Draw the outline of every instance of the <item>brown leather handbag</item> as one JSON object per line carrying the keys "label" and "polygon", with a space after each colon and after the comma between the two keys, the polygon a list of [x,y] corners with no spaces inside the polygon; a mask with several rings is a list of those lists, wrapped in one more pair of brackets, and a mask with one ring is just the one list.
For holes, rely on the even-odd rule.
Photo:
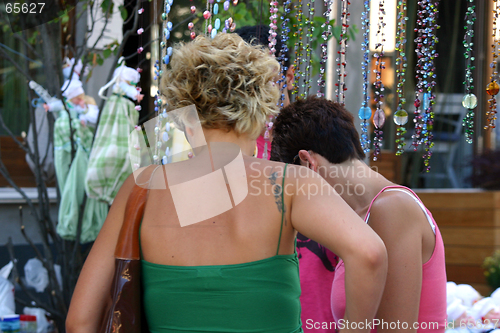
{"label": "brown leather handbag", "polygon": [[147,195],[147,189],[135,185],[128,199],[125,212],[124,221],[119,236],[118,242],[115,251],[115,270],[109,301],[99,333],[138,333],[149,332],[142,307],[140,246],[139,243],[139,230],[145,206]]}

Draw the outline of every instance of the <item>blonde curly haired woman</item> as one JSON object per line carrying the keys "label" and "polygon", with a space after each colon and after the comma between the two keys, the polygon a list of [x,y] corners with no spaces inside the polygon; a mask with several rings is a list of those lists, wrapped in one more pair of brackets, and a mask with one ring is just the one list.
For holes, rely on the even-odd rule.
{"label": "blonde curly haired woman", "polygon": [[[255,142],[269,115],[276,114],[279,91],[275,82],[279,72],[279,64],[265,49],[247,44],[236,34],[219,34],[213,39],[198,37],[192,42],[176,46],[171,61],[171,68],[164,76],[163,91],[171,110],[194,104],[207,145],[196,150],[194,157],[186,161],[162,166],[164,172],[184,176],[188,170],[200,177],[224,167],[225,151],[214,149],[217,143],[236,146],[241,153],[248,189],[246,197],[230,209],[206,220],[183,227],[174,206],[170,177],[166,189],[150,190],[141,228],[144,305],[150,332],[264,332],[281,333],[302,332],[300,317],[300,291],[298,261],[295,249],[295,239],[297,231],[326,246],[344,259],[346,268],[346,285],[347,305],[345,319],[352,323],[373,319],[380,300],[386,275],[386,250],[381,240],[317,174],[303,167],[253,158]],[[67,322],[67,332],[95,332],[102,317],[106,295],[110,287],[114,269],[114,250],[123,218],[126,201],[134,185],[134,178],[130,177],[121,188],[81,273],[70,307]],[[162,181],[163,171],[152,174],[152,181]],[[193,145],[192,129],[186,128],[187,137]],[[196,162],[208,157],[209,167]],[[199,210],[204,202],[194,203],[193,210]],[[207,201],[212,200],[211,193],[202,192]],[[234,189],[226,184],[229,192]]]}

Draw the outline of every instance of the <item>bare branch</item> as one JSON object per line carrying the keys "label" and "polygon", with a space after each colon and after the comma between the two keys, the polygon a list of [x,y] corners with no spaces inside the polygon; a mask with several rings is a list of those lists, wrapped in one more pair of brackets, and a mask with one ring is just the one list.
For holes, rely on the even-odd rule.
{"label": "bare branch", "polygon": [[22,289],[30,299],[34,302],[36,307],[40,307],[44,309],[56,317],[60,318],[60,319],[64,320],[64,316],[60,312],[44,303],[39,300],[24,284],[19,275],[17,268],[17,260],[15,256],[13,243],[11,237],[9,237],[6,246],[9,252],[10,260],[14,263],[13,268],[13,276],[15,281]]}
{"label": "bare branch", "polygon": [[42,56],[30,45],[28,41],[23,38],[16,33],[13,33],[12,36],[17,39],[21,41],[38,59],[42,59]]}
{"label": "bare branch", "polygon": [[26,234],[24,222],[23,224],[23,210],[22,206],[19,206],[19,211],[20,221],[19,219],[20,225],[20,229],[22,234],[25,239],[29,244],[35,252],[38,259],[43,262],[44,261],[43,256],[33,242],[30,237]]}
{"label": "bare branch", "polygon": [[13,64],[16,69],[27,78],[28,81],[32,81],[33,80],[29,74],[24,71],[20,65],[9,56],[3,48],[0,48],[0,51],[3,58],[4,58]]}

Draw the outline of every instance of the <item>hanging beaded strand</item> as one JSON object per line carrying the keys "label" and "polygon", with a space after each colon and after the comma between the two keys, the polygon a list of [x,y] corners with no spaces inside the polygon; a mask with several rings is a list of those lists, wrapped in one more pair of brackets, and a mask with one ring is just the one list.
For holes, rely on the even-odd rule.
{"label": "hanging beaded strand", "polygon": [[298,0],[298,3],[295,5],[297,25],[293,25],[295,29],[294,36],[296,39],[294,46],[294,55],[295,53],[294,66],[295,70],[294,77],[294,88],[291,94],[298,94],[300,85],[300,79],[302,75],[301,70],[301,64],[302,60],[301,56],[303,47],[303,43],[302,41],[304,29],[303,24],[302,0]]}
{"label": "hanging beaded strand", "polygon": [[277,34],[277,30],[278,26],[277,25],[278,1],[273,0],[270,4],[270,19],[269,17],[270,22],[269,27],[270,27],[269,32],[269,37],[268,39],[269,43],[268,45],[270,52],[271,55],[274,56],[276,55]]}
{"label": "hanging beaded strand", "polygon": [[283,2],[283,10],[284,14],[280,17],[281,21],[281,48],[279,51],[279,55],[277,59],[281,63],[280,70],[281,78],[279,82],[281,85],[281,95],[280,100],[278,105],[280,109],[284,107],[285,95],[286,91],[288,90],[286,76],[288,68],[285,64],[288,60],[287,55],[289,50],[287,44],[289,37],[290,30],[289,23],[290,20],[288,16],[290,12],[291,0],[287,0]]}
{"label": "hanging beaded strand", "polygon": [[323,42],[321,45],[321,49],[320,72],[319,77],[317,82],[318,84],[318,90],[317,97],[324,97],[325,95],[324,91],[326,86],[326,67],[328,55],[328,40],[332,34],[330,22],[330,16],[331,12],[332,0],[324,0],[325,11],[322,16],[325,16],[325,22],[321,26],[323,30],[322,35]]}
{"label": "hanging beaded strand", "polygon": [[358,115],[361,121],[361,136],[360,140],[363,151],[367,154],[370,150],[370,142],[368,131],[368,120],[372,117],[372,112],[369,106],[368,84],[369,64],[369,56],[370,52],[369,48],[370,6],[370,0],[364,0],[364,10],[361,17],[363,34],[363,40],[361,49],[363,53],[362,69],[363,81],[363,98],[362,105],[359,110]]}
{"label": "hanging beaded strand", "polygon": [[[144,32],[143,25],[143,17],[144,9],[142,6],[138,10],[139,20],[139,24],[140,28],[138,28],[137,33],[139,36],[139,46],[137,50],[138,58],[138,66],[136,69],[138,73],[142,73],[142,68],[139,67],[141,62],[141,58],[140,54],[143,52],[142,41],[142,33]],[[140,160],[136,160],[137,163],[133,163],[132,167],[133,171],[137,170],[141,167]],[[134,144],[134,148],[139,151],[141,149],[140,142],[138,141]],[[135,128],[137,132],[142,133],[142,128],[140,125],[136,125]],[[136,105],[134,109],[140,112],[142,109],[141,105]],[[137,87],[138,92],[141,93],[141,88]]]}
{"label": "hanging beaded strand", "polygon": [[373,83],[374,89],[374,100],[376,107],[373,117],[374,131],[375,136],[374,141],[374,146],[373,161],[377,161],[381,150],[383,135],[382,128],[385,122],[385,114],[383,109],[384,87],[382,80],[382,72],[385,68],[385,62],[383,62],[385,38],[384,30],[385,22],[384,24],[385,8],[384,10],[385,0],[379,0],[379,7],[378,14],[379,18],[377,28],[377,41],[375,45],[375,51],[374,58],[376,59],[374,72],[375,74],[375,82]]}
{"label": "hanging beaded strand", "polygon": [[407,131],[405,127],[408,120],[408,114],[404,107],[406,100],[404,94],[404,87],[407,64],[407,60],[405,52],[406,38],[406,22],[409,18],[406,16],[407,8],[407,4],[406,0],[399,0],[397,7],[397,24],[396,43],[395,47],[397,54],[395,65],[396,65],[397,81],[396,92],[398,100],[397,108],[393,118],[394,123],[398,126],[396,133],[396,155],[399,156],[404,153],[404,148],[406,145],[404,137]]}
{"label": "hanging beaded strand", "polygon": [[[278,21],[277,22],[278,14],[278,1],[272,0],[270,3],[270,14],[269,21],[270,19],[268,35],[269,33],[268,42],[269,54],[276,58],[276,49],[277,39],[276,39],[278,35],[277,31],[278,25],[277,27]],[[270,143],[270,132],[272,128],[273,124],[273,119],[271,115],[266,121],[265,126],[266,128],[263,137],[265,141],[263,150],[262,159],[268,159],[268,147]],[[281,56],[279,53],[277,59],[279,61]],[[282,101],[280,105],[283,105]],[[278,83],[281,81],[279,79]],[[280,103],[278,101],[278,106]]]}
{"label": "hanging beaded strand", "polygon": [[[173,26],[172,22],[169,19],[169,14],[174,0],[165,0],[164,5],[164,11],[161,15],[162,20],[163,36],[164,40],[162,39],[160,43],[159,56],[161,60],[161,64],[156,60],[155,67],[156,69],[154,79],[158,81],[157,85],[158,89],[156,93],[154,104],[154,109],[157,121],[154,130],[156,137],[156,143],[154,159],[155,161],[159,160],[160,152],[163,147],[163,143],[167,144],[169,139],[168,130],[162,126],[162,119],[167,118],[166,108],[162,109],[164,107],[160,92],[160,88],[161,78],[163,71],[169,63],[173,52],[172,47],[168,46],[168,41],[170,37]],[[167,146],[162,158],[161,159],[161,164],[168,164],[169,147]],[[155,17],[155,26],[156,24],[156,15]]]}
{"label": "hanging beaded strand", "polygon": [[341,30],[339,44],[339,49],[337,52],[337,70],[338,80],[335,84],[336,88],[336,92],[337,102],[344,105],[345,101],[345,92],[348,88],[345,86],[346,68],[346,48],[348,47],[347,42],[347,32],[349,25],[349,16],[350,14],[348,10],[351,1],[346,0],[342,0],[341,19]]}
{"label": "hanging beaded strand", "polygon": [[[143,45],[142,36],[144,29],[142,28],[143,24],[143,14],[145,10],[142,6],[138,11],[138,13],[140,16],[140,20],[139,24],[140,28],[138,28],[137,33],[139,35],[138,40],[139,38],[139,46],[137,50],[138,58],[138,64],[142,64],[141,63],[142,61],[141,57],[143,57],[140,55],[143,51],[142,43]],[[134,108],[138,111],[142,111],[142,106],[138,105]],[[137,69],[136,69],[138,73],[142,73],[142,68],[138,67],[140,66],[138,65]],[[137,88],[139,92],[141,88]]]}
{"label": "hanging beaded strand", "polygon": [[[193,31],[194,27],[194,24],[191,20],[188,24],[188,28],[190,31],[190,37],[192,40],[196,37],[196,33]],[[193,1],[194,0],[190,0],[190,10],[191,14],[195,14],[196,12],[196,6],[194,6]]]}
{"label": "hanging beaded strand", "polygon": [[[225,33],[228,31],[229,31],[233,32],[236,28],[236,24],[231,15],[232,15],[230,12],[230,16],[229,18],[225,20],[224,27],[222,30],[223,33]],[[230,7],[230,3],[229,0],[226,0],[224,3],[224,9],[225,11],[229,11]],[[237,6],[238,2],[238,0],[233,0],[232,2],[233,6]]]}
{"label": "hanging beaded strand", "polygon": [[417,24],[415,30],[417,32],[415,53],[417,54],[416,75],[416,98],[414,103],[415,109],[414,115],[415,132],[412,136],[412,145],[415,151],[421,143],[425,145],[423,157],[426,172],[430,171],[430,166],[429,162],[432,155],[433,140],[432,130],[434,119],[433,107],[435,97],[432,90],[436,83],[435,80],[436,77],[434,64],[434,60],[438,55],[435,49],[437,42],[436,30],[440,27],[436,23],[438,12],[437,8],[439,1],[426,0],[418,1],[417,14]]}
{"label": "hanging beaded strand", "polygon": [[436,44],[439,42],[436,34],[439,27],[437,24],[438,10],[439,0],[428,0],[426,11],[429,16],[428,18],[429,26],[427,32],[428,36],[427,47],[428,48],[427,55],[429,63],[427,67],[427,71],[424,76],[427,93],[425,94],[423,99],[424,115],[424,132],[423,130],[425,149],[424,147],[425,152],[423,156],[425,169],[425,172],[429,172],[431,167],[430,165],[430,161],[432,154],[431,150],[434,146],[432,133],[434,122],[434,117],[433,106],[435,103],[435,96],[433,89],[436,84],[436,70],[434,60],[438,57],[438,53],[436,51]]}
{"label": "hanging beaded strand", "polygon": [[474,36],[474,23],[476,19],[474,0],[468,0],[470,4],[467,10],[465,20],[466,21],[464,39],[463,43],[465,50],[464,55],[466,63],[466,69],[465,80],[463,83],[465,86],[466,94],[463,98],[462,103],[463,107],[468,110],[462,124],[465,128],[465,134],[466,142],[470,144],[473,142],[474,126],[474,110],[477,105],[477,97],[472,92],[474,88],[472,72],[475,68],[473,65],[474,58],[472,54],[472,50],[473,44],[472,39]]}
{"label": "hanging beaded strand", "polygon": [[499,91],[500,87],[497,81],[498,76],[497,63],[498,53],[498,49],[500,44],[500,40],[497,35],[498,24],[497,20],[500,14],[497,0],[493,0],[494,2],[493,17],[493,28],[492,35],[493,41],[491,45],[492,47],[492,51],[493,59],[490,65],[492,69],[492,74],[490,78],[490,82],[487,86],[486,90],[487,94],[491,96],[488,102],[489,105],[486,114],[486,125],[483,129],[490,129],[495,128],[495,122],[497,118],[496,114],[497,104],[495,96]]}
{"label": "hanging beaded strand", "polygon": [[313,66],[312,51],[311,45],[313,38],[313,29],[314,31],[313,23],[314,11],[315,13],[314,2],[316,0],[310,0],[307,4],[308,12],[308,16],[306,17],[305,26],[307,30],[306,32],[305,49],[304,48],[305,55],[304,60],[305,66],[305,70],[303,82],[303,91],[301,95],[302,98],[306,98],[308,95],[311,88],[312,78],[312,64]]}

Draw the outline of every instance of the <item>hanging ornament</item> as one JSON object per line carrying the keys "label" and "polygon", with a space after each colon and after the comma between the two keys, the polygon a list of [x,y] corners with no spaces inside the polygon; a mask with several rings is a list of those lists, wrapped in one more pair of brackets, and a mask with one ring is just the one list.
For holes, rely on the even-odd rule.
{"label": "hanging ornament", "polygon": [[430,166],[429,162],[432,155],[433,139],[432,133],[434,118],[432,107],[435,102],[435,97],[432,90],[436,83],[436,78],[434,60],[438,55],[436,51],[436,45],[438,41],[436,31],[439,27],[436,22],[438,13],[437,8],[440,0],[422,0],[417,3],[417,21],[415,30],[416,34],[415,42],[416,46],[415,51],[417,55],[416,74],[416,98],[414,104],[415,108],[414,115],[415,131],[412,137],[412,145],[415,151],[421,143],[425,146],[423,155],[425,171],[430,171]]}
{"label": "hanging ornament", "polygon": [[294,77],[294,89],[292,90],[292,94],[298,94],[300,86],[300,79],[302,75],[301,69],[302,57],[301,57],[303,46],[303,35],[304,29],[302,7],[302,0],[298,0],[296,5],[294,7],[296,12],[295,16],[297,23],[296,29],[294,32],[295,41],[294,48],[294,56],[295,54],[294,63],[294,70],[295,68]]}
{"label": "hanging ornament", "polygon": [[466,142],[471,143],[473,142],[474,126],[474,109],[477,105],[477,98],[472,92],[474,88],[472,72],[475,68],[473,65],[474,58],[472,54],[473,43],[472,39],[474,36],[474,23],[476,19],[474,0],[468,0],[470,5],[467,10],[465,19],[466,23],[464,28],[465,32],[463,44],[466,52],[464,53],[466,65],[466,71],[464,84],[465,86],[466,94],[463,98],[462,103],[464,107],[468,110],[462,124],[465,128],[465,132]]}
{"label": "hanging ornament", "polygon": [[336,69],[338,78],[337,83],[335,83],[336,88],[336,92],[337,102],[344,105],[345,101],[345,92],[347,88],[345,84],[346,70],[346,48],[348,47],[347,42],[347,33],[349,25],[348,23],[350,14],[348,10],[348,6],[350,5],[350,1],[346,0],[342,0],[341,8],[341,29],[339,43],[339,49],[337,52],[337,69]]}
{"label": "hanging ornament", "polygon": [[287,74],[288,69],[286,62],[290,59],[286,58],[289,50],[287,44],[289,38],[288,36],[290,31],[289,24],[290,20],[288,16],[290,12],[291,0],[287,0],[283,2],[283,9],[284,15],[281,16],[281,49],[279,50],[279,54],[277,58],[281,65],[280,68],[280,76],[281,78],[278,83],[280,84],[281,90],[281,96],[278,105],[280,109],[284,107],[285,95],[287,88],[286,72]]}
{"label": "hanging ornament", "polygon": [[363,81],[363,98],[362,105],[358,113],[358,116],[361,121],[361,137],[360,139],[362,148],[365,154],[370,151],[370,142],[368,131],[368,120],[370,120],[372,115],[372,111],[369,106],[368,83],[368,77],[370,65],[369,58],[370,51],[369,49],[370,5],[370,0],[364,0],[364,10],[361,19],[362,20],[363,40],[361,49],[363,53],[362,69]]}
{"label": "hanging ornament", "polygon": [[268,44],[271,56],[275,56],[276,51],[275,47],[277,42],[276,40],[277,34],[277,24],[278,2],[276,1],[271,1],[270,6],[270,13],[269,36],[268,40],[269,44]]}
{"label": "hanging ornament", "polygon": [[397,52],[397,56],[395,61],[397,77],[396,93],[398,100],[398,105],[393,117],[393,121],[397,125],[396,136],[396,155],[398,156],[404,153],[404,148],[406,144],[404,136],[407,132],[405,126],[408,120],[408,114],[404,107],[406,103],[404,92],[405,74],[406,74],[407,62],[405,47],[407,42],[406,37],[406,22],[409,18],[406,16],[407,8],[407,0],[400,0],[397,5],[397,24],[396,43],[395,48]]}
{"label": "hanging ornament", "polygon": [[317,97],[324,97],[324,92],[326,84],[326,66],[328,55],[328,40],[332,34],[332,28],[330,24],[330,16],[331,12],[332,0],[324,0],[325,11],[322,16],[325,16],[325,23],[323,23],[321,27],[323,28],[322,37],[323,41],[321,45],[320,73],[317,83],[318,83],[318,90]]}
{"label": "hanging ornament", "polygon": [[384,29],[385,25],[384,21],[385,11],[384,6],[386,1],[382,0],[379,0],[379,4],[378,15],[379,19],[377,27],[375,50],[374,58],[376,59],[374,72],[375,74],[375,82],[373,83],[374,89],[374,100],[376,108],[373,118],[374,130],[375,137],[374,140],[374,147],[373,160],[376,162],[381,151],[383,136],[382,128],[385,122],[385,114],[383,108],[384,91],[385,89],[382,80],[382,72],[385,67],[385,63],[383,60],[384,54],[385,36]]}
{"label": "hanging ornament", "polygon": [[488,102],[488,109],[486,112],[486,124],[484,129],[490,129],[495,128],[496,124],[497,114],[497,102],[495,96],[500,91],[500,87],[496,80],[498,79],[497,59],[498,57],[498,49],[500,45],[500,41],[497,37],[498,33],[498,18],[500,14],[500,9],[497,0],[494,1],[493,16],[493,30],[492,35],[493,41],[491,45],[492,47],[492,54],[493,58],[490,66],[492,69],[492,74],[490,78],[490,82],[487,86],[486,90],[487,94],[491,96]]}
{"label": "hanging ornament", "polygon": [[305,54],[303,58],[305,63],[305,70],[303,84],[303,91],[301,95],[302,98],[306,98],[311,88],[312,76],[312,67],[313,61],[312,56],[312,49],[311,44],[314,39],[313,34],[314,27],[313,26],[313,21],[315,9],[314,6],[314,1],[309,1],[306,5],[308,9],[308,16],[306,16],[305,25],[305,35],[306,37],[304,47],[304,52]]}

